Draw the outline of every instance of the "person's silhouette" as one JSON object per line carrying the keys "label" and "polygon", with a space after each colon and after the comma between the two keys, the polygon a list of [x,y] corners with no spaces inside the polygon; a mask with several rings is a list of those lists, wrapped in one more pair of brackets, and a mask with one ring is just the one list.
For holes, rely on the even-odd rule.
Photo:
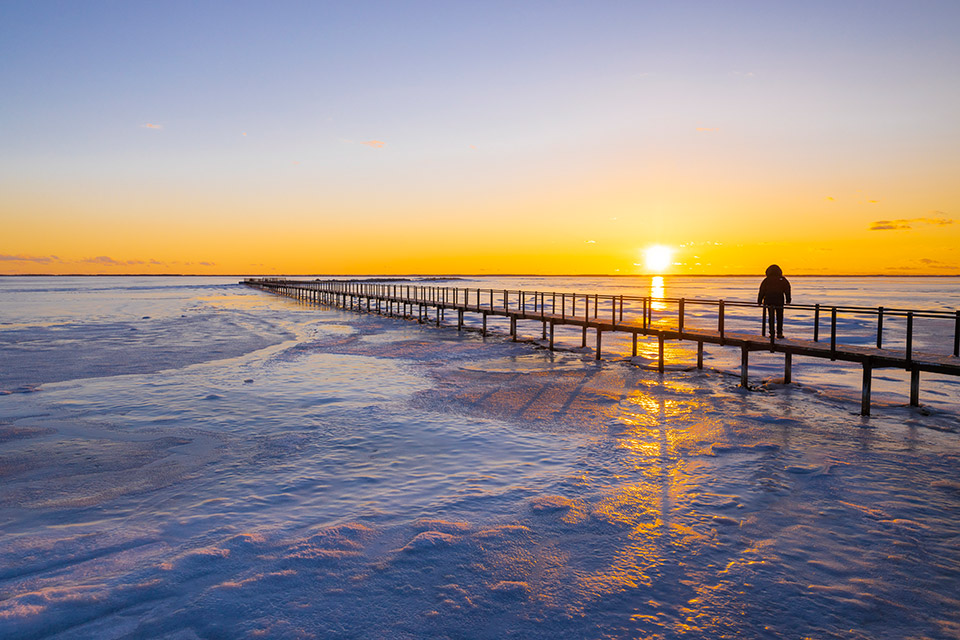
{"label": "person's silhouette", "polygon": [[[757,304],[767,307],[770,334],[771,338],[775,335],[774,331],[775,327],[777,338],[783,338],[784,303],[791,304],[791,287],[789,282],[783,275],[781,268],[774,263],[766,269],[766,278],[762,281],[758,294]],[[776,315],[776,323],[774,318]]]}

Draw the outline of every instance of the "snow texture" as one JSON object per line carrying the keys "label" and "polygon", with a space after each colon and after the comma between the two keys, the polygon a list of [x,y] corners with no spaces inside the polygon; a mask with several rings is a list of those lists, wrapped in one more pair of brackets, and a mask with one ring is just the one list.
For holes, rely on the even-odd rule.
{"label": "snow texture", "polygon": [[[93,279],[65,287],[59,279],[1,279],[6,299],[26,301],[0,318],[0,355],[3,359],[0,410],[0,637],[7,638],[656,638],[960,638],[960,489],[955,386],[929,386],[946,398],[925,412],[892,399],[867,419],[856,415],[855,390],[823,369],[809,368],[801,385],[760,385],[745,391],[725,367],[671,370],[663,376],[620,359],[595,362],[589,352],[544,350],[532,343],[303,304],[211,279]],[[558,282],[549,289],[585,288],[583,283]]]}

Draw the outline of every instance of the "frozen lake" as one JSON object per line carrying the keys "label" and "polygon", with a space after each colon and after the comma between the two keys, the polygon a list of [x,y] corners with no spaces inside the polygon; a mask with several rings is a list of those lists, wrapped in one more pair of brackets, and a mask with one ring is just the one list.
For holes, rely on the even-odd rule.
{"label": "frozen lake", "polygon": [[[956,379],[924,379],[921,410],[907,407],[905,372],[877,371],[874,417],[859,417],[859,370],[846,364],[794,361],[794,386],[775,383],[783,356],[750,360],[755,389],[739,389],[735,352],[709,351],[706,370],[690,369],[692,346],[674,344],[665,376],[618,359],[625,346],[611,343],[609,360],[595,362],[573,333],[558,338],[572,350],[551,353],[534,344],[298,303],[236,285],[238,278],[6,278],[0,281],[0,637],[8,638],[715,638],[955,638],[960,636],[960,396]],[[795,302],[950,309],[960,308],[960,278],[795,278]],[[648,295],[650,279],[503,278],[451,281],[448,285]],[[667,281],[664,295],[752,300],[759,279],[685,278]],[[934,344],[953,327],[924,327],[924,339]]]}

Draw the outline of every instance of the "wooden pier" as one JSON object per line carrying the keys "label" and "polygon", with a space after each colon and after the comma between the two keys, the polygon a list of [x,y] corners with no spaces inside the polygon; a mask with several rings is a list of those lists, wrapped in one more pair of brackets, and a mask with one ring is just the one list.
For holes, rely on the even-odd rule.
{"label": "wooden pier", "polygon": [[[792,305],[788,308],[813,312],[812,339],[777,339],[747,332],[725,330],[727,308],[757,306],[737,301],[646,297],[433,286],[352,280],[302,280],[251,278],[241,284],[315,303],[425,321],[431,308],[438,327],[448,313],[456,313],[458,330],[463,330],[466,313],[482,316],[481,332],[486,336],[488,316],[509,318],[510,334],[516,341],[519,321],[537,322],[552,351],[556,325],[582,328],[582,346],[587,347],[588,331],[595,333],[595,359],[601,359],[603,333],[616,332],[632,335],[632,354],[636,357],[638,336],[655,336],[658,341],[658,371],[664,371],[664,345],[667,340],[685,340],[697,343],[697,366],[702,369],[704,343],[741,349],[741,386],[748,387],[749,353],[756,350],[784,354],[784,382],[791,383],[793,355],[858,363],[862,366],[861,415],[870,416],[872,370],[888,367],[910,371],[910,405],[919,406],[921,372],[960,376],[960,311],[917,310],[809,305]],[[952,354],[917,353],[913,348],[916,319],[932,319],[953,324]],[[838,316],[846,314],[874,316],[876,329],[876,346],[844,344],[838,337]],[[903,348],[884,348],[884,318],[905,320]],[[685,326],[690,307],[709,307],[717,328]],[[820,331],[824,316],[830,319],[830,342],[820,340]]]}

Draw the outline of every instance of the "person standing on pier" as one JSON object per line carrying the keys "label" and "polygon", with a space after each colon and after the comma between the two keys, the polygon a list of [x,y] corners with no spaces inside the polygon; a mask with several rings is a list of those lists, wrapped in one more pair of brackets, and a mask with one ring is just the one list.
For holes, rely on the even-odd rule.
{"label": "person standing on pier", "polygon": [[[783,275],[781,268],[777,264],[772,264],[766,270],[766,278],[762,281],[758,294],[757,304],[765,306],[768,314],[770,336],[776,335],[778,339],[783,337],[784,304],[791,304],[791,287],[789,282]],[[773,333],[776,327],[776,334]],[[776,315],[776,325],[774,319]]]}

